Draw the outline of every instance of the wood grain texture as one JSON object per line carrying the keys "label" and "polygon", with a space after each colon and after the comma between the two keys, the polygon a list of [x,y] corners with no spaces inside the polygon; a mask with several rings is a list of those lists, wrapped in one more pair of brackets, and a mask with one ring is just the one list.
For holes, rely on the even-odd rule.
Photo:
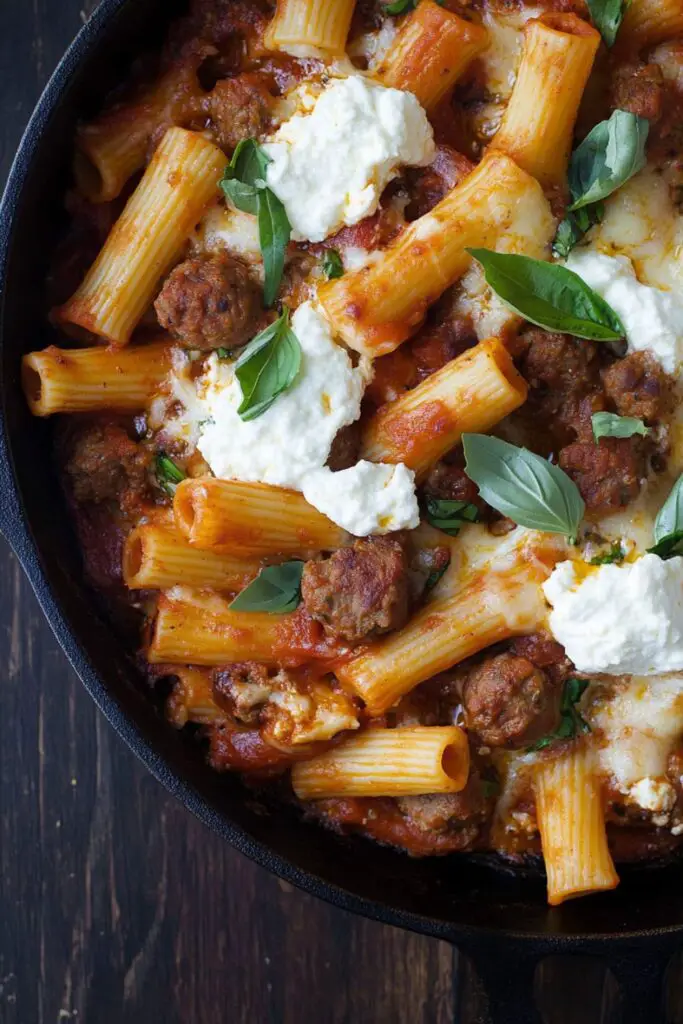
{"label": "wood grain texture", "polygon": [[[184,811],[144,770],[108,727],[67,665],[12,554],[2,545],[0,552],[0,834],[0,1024],[225,1024],[373,1024],[377,1023],[476,1024],[486,1021],[486,1000],[470,965],[446,944],[352,917],[290,888],[243,859]],[[4,178],[22,129],[47,77],[94,4],[69,0],[0,0],[0,86],[4,109],[0,129],[0,181]],[[606,985],[600,963],[580,966],[548,965],[539,972],[539,1001],[549,1024],[605,1024],[616,1019],[614,985]]]}

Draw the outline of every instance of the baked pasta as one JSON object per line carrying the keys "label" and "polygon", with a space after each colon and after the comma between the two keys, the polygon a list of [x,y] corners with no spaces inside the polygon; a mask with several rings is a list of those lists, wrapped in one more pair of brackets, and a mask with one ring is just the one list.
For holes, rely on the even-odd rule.
{"label": "baked pasta", "polygon": [[115,615],[133,612],[140,663],[171,724],[203,744],[212,769],[237,772],[333,830],[357,832],[416,856],[486,851],[513,864],[544,858],[550,903],[618,885],[615,863],[670,856],[683,836],[683,426],[680,419],[683,352],[683,178],[683,0],[608,5],[582,0],[194,0],[163,46],[77,135],[69,222],[49,283],[53,345],[23,357],[23,385],[33,414],[55,418],[55,449],[89,580]]}

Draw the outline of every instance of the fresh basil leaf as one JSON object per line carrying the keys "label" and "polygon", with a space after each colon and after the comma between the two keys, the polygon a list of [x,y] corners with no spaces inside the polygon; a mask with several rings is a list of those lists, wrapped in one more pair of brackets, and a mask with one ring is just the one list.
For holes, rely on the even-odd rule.
{"label": "fresh basil leaf", "polygon": [[237,411],[243,420],[248,421],[259,417],[270,407],[278,396],[290,387],[298,375],[301,364],[301,346],[289,323],[289,310],[285,307],[280,318],[253,339],[246,347],[235,365],[235,375],[241,387],[243,399]]}
{"label": "fresh basil leaf", "polygon": [[216,354],[220,360],[231,360],[233,357],[233,350],[221,347],[216,350]]}
{"label": "fresh basil leaf", "polygon": [[647,551],[664,559],[683,554],[683,473],[677,480],[668,497],[658,514],[654,526],[654,535],[655,545]]}
{"label": "fresh basil leaf", "polygon": [[384,13],[391,15],[399,15],[415,9],[418,0],[395,0],[384,7]]}
{"label": "fresh basil leaf", "polygon": [[593,435],[596,442],[603,437],[629,438],[635,435],[647,436],[650,432],[641,419],[633,417],[627,417],[608,412],[598,412],[593,414],[591,418]]}
{"label": "fresh basil leaf", "polygon": [[284,205],[270,189],[265,189],[260,193],[258,219],[260,246],[264,261],[265,278],[264,291],[264,301],[267,308],[273,304],[278,293],[284,268],[285,254],[291,235],[291,226]]}
{"label": "fresh basil leaf", "polygon": [[427,497],[425,502],[426,510],[426,517],[430,525],[452,536],[457,536],[463,524],[476,522],[479,516],[479,510],[475,505],[464,501]]}
{"label": "fresh basil leaf", "polygon": [[254,138],[240,140],[233,154],[230,164],[226,173],[230,172],[230,176],[235,178],[249,186],[261,188],[266,186],[267,169],[270,159]]}
{"label": "fresh basil leaf", "polygon": [[588,686],[588,681],[576,678],[570,678],[565,682],[560,707],[561,718],[560,723],[556,730],[526,749],[530,752],[544,750],[557,740],[573,738],[579,734],[590,731],[590,726],[578,711],[576,706]]}
{"label": "fresh basil leaf", "polygon": [[482,498],[495,509],[519,525],[546,532],[575,537],[584,514],[585,505],[575,484],[560,468],[548,462],[538,455],[488,435],[465,433],[462,439],[466,462],[466,474],[478,487]]}
{"label": "fresh basil leaf", "polygon": [[597,555],[591,559],[588,564],[592,566],[597,566],[622,562],[624,560],[626,553],[620,541],[613,542],[609,551],[601,555]]}
{"label": "fresh basil leaf", "polygon": [[424,587],[424,594],[427,594],[433,590],[442,578],[450,565],[451,560],[450,555],[443,565],[439,568],[434,569],[427,577]]}
{"label": "fresh basil leaf", "polygon": [[284,205],[267,186],[267,169],[270,159],[254,139],[246,139],[239,143],[220,183],[226,198],[238,209],[257,217],[259,233],[259,242],[264,262],[265,279],[264,288],[264,303],[268,307],[274,303],[279,290],[284,268],[285,255],[291,236],[291,226]]}
{"label": "fresh basil leaf", "polygon": [[161,488],[170,496],[174,495],[177,485],[186,478],[186,474],[170,457],[165,454],[157,454],[155,461],[155,472],[157,480]]}
{"label": "fresh basil leaf", "polygon": [[572,154],[569,166],[568,177],[572,199],[571,212],[606,198],[642,169],[646,162],[645,149],[649,128],[649,121],[628,111],[616,109],[608,119],[597,124]]}
{"label": "fresh basil leaf", "polygon": [[604,205],[600,202],[587,207],[583,207],[575,211],[568,211],[558,227],[552,248],[553,254],[560,258],[566,259],[570,252],[590,228],[602,221],[604,214]]}
{"label": "fresh basil leaf", "polygon": [[344,266],[339,252],[335,249],[326,249],[322,263],[323,272],[328,280],[336,279],[342,277],[344,273]]}
{"label": "fresh basil leaf", "polygon": [[243,590],[231,603],[230,608],[236,611],[249,612],[266,612],[272,614],[281,614],[294,611],[301,602],[301,581],[305,563],[298,560],[264,568],[256,579]]}
{"label": "fresh basil leaf", "polygon": [[531,322],[547,329],[570,334],[582,338],[600,341],[615,341],[625,336],[624,328],[614,310],[576,274],[557,264],[551,264],[522,255],[498,253],[488,249],[468,248],[467,252],[480,262],[484,269],[487,283],[512,309]]}
{"label": "fresh basil leaf", "polygon": [[613,46],[627,6],[625,0],[587,0],[587,4],[593,23],[600,33],[607,47]]}

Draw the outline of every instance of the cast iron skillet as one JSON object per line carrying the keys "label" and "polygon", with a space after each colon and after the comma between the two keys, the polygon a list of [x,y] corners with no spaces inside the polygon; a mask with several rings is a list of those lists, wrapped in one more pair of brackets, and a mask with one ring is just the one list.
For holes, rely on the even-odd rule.
{"label": "cast iron skillet", "polygon": [[52,467],[49,425],[31,418],[22,396],[19,377],[20,355],[56,340],[46,322],[42,299],[48,256],[60,225],[63,192],[68,182],[75,119],[94,113],[110,86],[123,77],[139,50],[159,42],[168,20],[183,8],[183,0],[104,0],[57,68],[28,126],[9,179],[0,216],[0,397],[3,413],[0,429],[0,528],[21,561],[52,628],[91,696],[119,733],[158,779],[202,820],[248,857],[294,884],[342,908],[456,943],[472,957],[490,994],[491,1013],[497,1024],[528,1024],[539,1019],[532,1006],[531,989],[534,967],[543,956],[569,952],[605,955],[624,992],[624,1020],[639,1024],[661,1020],[661,982],[669,958],[683,943],[683,886],[679,867],[626,872],[618,891],[548,910],[542,880],[512,878],[470,858],[413,860],[358,838],[344,840],[301,820],[288,808],[275,808],[265,815],[246,794],[237,778],[218,776],[204,765],[201,753],[165,724],[136,685],[136,674],[112,627],[98,612],[82,581],[80,562]]}

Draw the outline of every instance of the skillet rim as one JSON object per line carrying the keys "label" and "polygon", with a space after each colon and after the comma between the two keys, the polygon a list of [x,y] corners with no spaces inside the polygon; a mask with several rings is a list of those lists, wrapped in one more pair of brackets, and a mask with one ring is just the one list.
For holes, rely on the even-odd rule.
{"label": "skillet rim", "polygon": [[[528,932],[449,921],[411,912],[359,895],[299,866],[228,818],[228,813],[215,811],[194,785],[182,778],[155,748],[151,739],[146,738],[130,713],[126,712],[94,667],[87,649],[67,620],[41,562],[40,547],[29,526],[14,466],[4,412],[5,380],[0,385],[0,530],[21,564],[48,623],[77,676],[111,726],[157,780],[197,818],[238,851],[263,868],[308,893],[346,911],[473,949],[484,943],[499,940],[533,946],[538,956],[571,952],[603,952],[606,941],[616,956],[620,947],[629,947],[648,939],[666,941],[683,934],[683,920],[677,924],[618,932]],[[114,18],[135,0],[102,0],[88,21],[84,24],[58,64],[42,92],[25,129],[14,158],[0,204],[0,345],[4,345],[5,330],[4,317],[6,274],[14,242],[15,219],[21,195],[50,120],[57,113],[74,74],[87,59],[92,49],[105,38]]]}

